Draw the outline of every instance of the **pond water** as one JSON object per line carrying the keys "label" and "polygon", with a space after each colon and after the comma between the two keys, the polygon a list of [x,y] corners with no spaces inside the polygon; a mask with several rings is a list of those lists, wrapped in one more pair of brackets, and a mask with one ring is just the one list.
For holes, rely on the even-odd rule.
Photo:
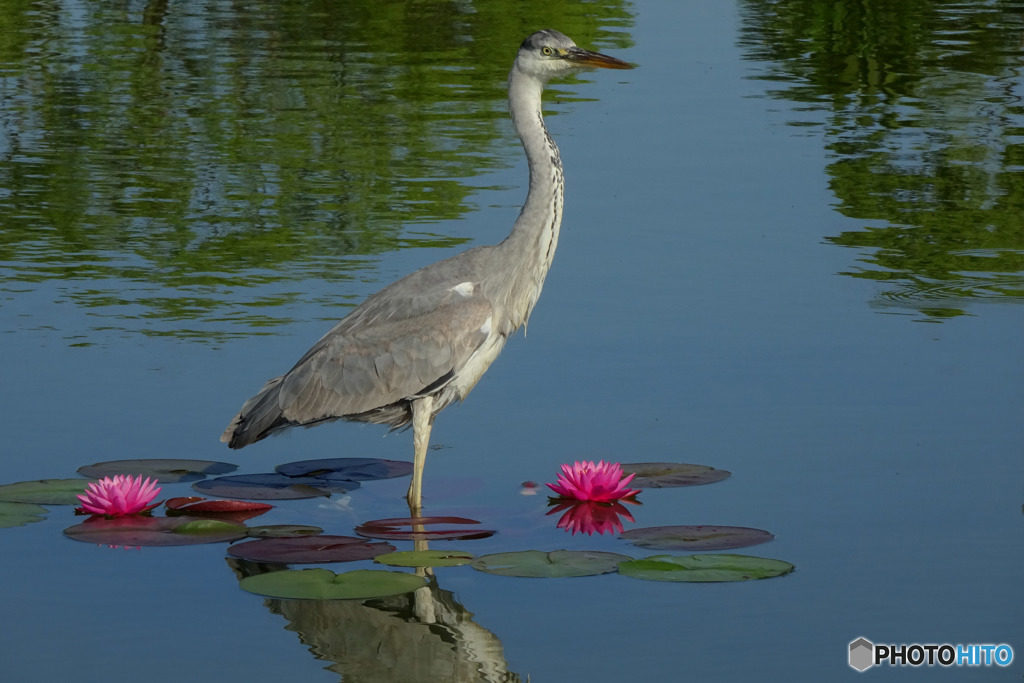
{"label": "pond water", "polygon": [[[267,600],[240,590],[222,544],[118,550],[69,540],[61,532],[78,521],[69,507],[52,506],[44,522],[0,530],[1,677],[11,682],[228,680],[401,681],[837,680],[858,675],[847,663],[848,643],[1010,643],[1017,657],[1008,668],[923,669],[952,681],[1019,677],[1024,672],[1022,458],[1024,247],[1024,3],[781,1],[525,3],[275,2],[0,2],[0,324],[4,451],[0,483],[74,476],[79,465],[120,458],[198,458],[233,462],[241,472],[264,472],[283,462],[320,457],[412,458],[411,434],[342,423],[289,433],[234,453],[217,440],[227,421],[264,380],[285,370],[350,307],[401,275],[472,245],[502,240],[525,194],[526,168],[505,110],[505,77],[520,40],[537,28],[556,27],[582,44],[638,64],[637,70],[587,74],[549,87],[545,110],[567,171],[566,213],[559,251],[526,336],[516,336],[467,401],[438,417],[425,476],[425,511],[474,518],[498,532],[488,539],[431,544],[475,553],[568,549],[653,555],[611,535],[571,535],[557,527],[544,495],[521,495],[522,481],[552,482],[561,463],[582,459],[691,462],[731,471],[730,479],[701,487],[645,490],[627,528],[682,523],[766,528],[776,539],[747,553],[794,562],[794,574],[764,581],[713,584],[651,583],[613,574],[577,579],[512,579],[461,568],[437,569],[427,616],[409,596],[374,602]],[[348,495],[281,503],[260,522],[312,524],[344,536],[366,520],[406,516],[403,479],[368,482]],[[910,671],[882,666],[868,675],[902,681]],[[190,495],[188,484],[167,484],[163,495]]]}

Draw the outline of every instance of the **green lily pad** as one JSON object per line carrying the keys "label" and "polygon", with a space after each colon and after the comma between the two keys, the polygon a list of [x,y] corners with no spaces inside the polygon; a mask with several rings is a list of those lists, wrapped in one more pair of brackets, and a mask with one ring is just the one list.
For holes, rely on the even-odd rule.
{"label": "green lily pad", "polygon": [[723,550],[747,547],[767,542],[775,538],[772,534],[764,530],[744,527],[726,526],[657,526],[631,529],[622,533],[620,537],[640,547],[661,550]]}
{"label": "green lily pad", "polygon": [[88,477],[99,478],[110,476],[130,474],[158,479],[162,483],[186,482],[200,480],[209,475],[222,474],[236,470],[238,465],[214,461],[187,459],[126,459],[101,462],[79,468],[78,473]]}
{"label": "green lily pad", "polygon": [[83,493],[90,481],[77,478],[71,479],[48,479],[15,483],[0,486],[0,500],[13,502],[32,503],[46,505],[73,505],[81,503],[76,496]]}
{"label": "green lily pad", "polygon": [[224,534],[226,533],[233,537],[237,537],[238,532],[248,536],[248,529],[241,525],[217,519],[199,518],[184,523],[174,527],[170,530],[174,533],[181,534],[212,536]]}
{"label": "green lily pad", "polygon": [[9,528],[21,526],[36,522],[42,521],[48,512],[46,508],[36,504],[28,503],[4,501],[0,501],[0,528]]}
{"label": "green lily pad", "polygon": [[623,474],[636,474],[629,487],[648,488],[682,487],[707,484],[720,481],[731,476],[731,472],[701,465],[681,463],[622,463]]}
{"label": "green lily pad", "polygon": [[794,570],[794,564],[779,560],[734,554],[705,554],[701,555],[681,556],[658,555],[620,563],[618,568],[620,574],[634,578],[659,581],[688,582],[723,582],[770,578],[786,574]]}
{"label": "green lily pad", "polygon": [[64,535],[78,541],[111,546],[174,546],[213,543],[235,540],[248,536],[246,527],[221,520],[185,517],[152,517],[136,515],[109,519],[96,517],[64,530]]}
{"label": "green lily pad", "polygon": [[427,584],[425,579],[411,574],[381,570],[359,570],[338,574],[322,568],[308,568],[296,570],[285,570],[256,575],[242,579],[239,585],[243,590],[268,597],[291,599],[368,599],[409,593]]}
{"label": "green lily pad", "polygon": [[340,479],[356,481],[376,480],[403,476],[411,474],[413,467],[412,462],[370,458],[332,458],[300,461],[280,465],[275,468],[276,471],[289,477],[304,476],[312,476],[331,479]]}
{"label": "green lily pad", "polygon": [[480,521],[458,517],[416,517],[414,518],[391,518],[370,521],[355,528],[356,533],[364,537],[391,540],[469,540],[485,538],[493,535],[496,531],[485,529],[426,529],[425,526],[440,524],[465,525],[478,525]]}
{"label": "green lily pad", "polygon": [[330,535],[319,535],[291,538],[270,538],[245,542],[235,545],[227,550],[230,555],[243,559],[259,562],[269,562],[285,564],[339,562],[366,560],[394,551],[395,547],[386,543],[371,543],[361,538]]}
{"label": "green lily pad", "polygon": [[275,473],[265,474],[234,475],[195,482],[192,486],[197,491],[210,495],[230,498],[264,500],[277,500],[322,497],[329,497],[331,492],[346,492],[359,486],[358,482],[348,482],[354,485],[349,487],[335,486],[324,480],[309,477],[291,478]]}
{"label": "green lily pad", "polygon": [[529,577],[574,577],[595,575],[614,572],[619,564],[632,559],[628,556],[615,553],[592,551],[573,551],[561,550],[550,552],[531,550],[525,551],[500,553],[482,556],[473,560],[470,564],[474,569],[488,573],[506,576]]}
{"label": "green lily pad", "polygon": [[471,553],[457,550],[421,550],[417,551],[402,551],[383,554],[374,558],[374,562],[390,566],[415,567],[450,567],[468,564],[474,557]]}

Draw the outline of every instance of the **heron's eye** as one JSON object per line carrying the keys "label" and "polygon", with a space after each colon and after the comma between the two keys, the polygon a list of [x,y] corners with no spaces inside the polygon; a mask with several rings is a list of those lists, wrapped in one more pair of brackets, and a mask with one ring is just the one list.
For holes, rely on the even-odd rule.
{"label": "heron's eye", "polygon": [[551,56],[554,52],[552,48],[546,46],[542,48],[542,54],[546,56]]}

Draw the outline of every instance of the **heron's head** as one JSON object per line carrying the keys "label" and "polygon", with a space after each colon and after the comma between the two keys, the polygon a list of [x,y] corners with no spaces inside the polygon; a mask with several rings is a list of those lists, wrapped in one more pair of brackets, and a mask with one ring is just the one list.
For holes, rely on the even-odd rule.
{"label": "heron's head", "polygon": [[557,31],[550,29],[545,29],[536,32],[524,40],[519,49],[515,64],[519,70],[543,81],[584,68],[633,69],[632,65],[619,59],[580,48],[568,37]]}

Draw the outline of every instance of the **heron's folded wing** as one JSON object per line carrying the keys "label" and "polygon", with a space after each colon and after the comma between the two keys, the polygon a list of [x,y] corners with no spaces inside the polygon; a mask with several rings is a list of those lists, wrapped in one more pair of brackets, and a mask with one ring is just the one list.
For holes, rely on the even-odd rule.
{"label": "heron's folded wing", "polygon": [[339,329],[337,334],[327,335],[282,379],[277,392],[277,403],[283,417],[294,424],[367,412],[431,390],[453,378],[492,332],[490,304],[482,297],[454,292],[439,305],[409,317],[376,318],[366,324]]}

